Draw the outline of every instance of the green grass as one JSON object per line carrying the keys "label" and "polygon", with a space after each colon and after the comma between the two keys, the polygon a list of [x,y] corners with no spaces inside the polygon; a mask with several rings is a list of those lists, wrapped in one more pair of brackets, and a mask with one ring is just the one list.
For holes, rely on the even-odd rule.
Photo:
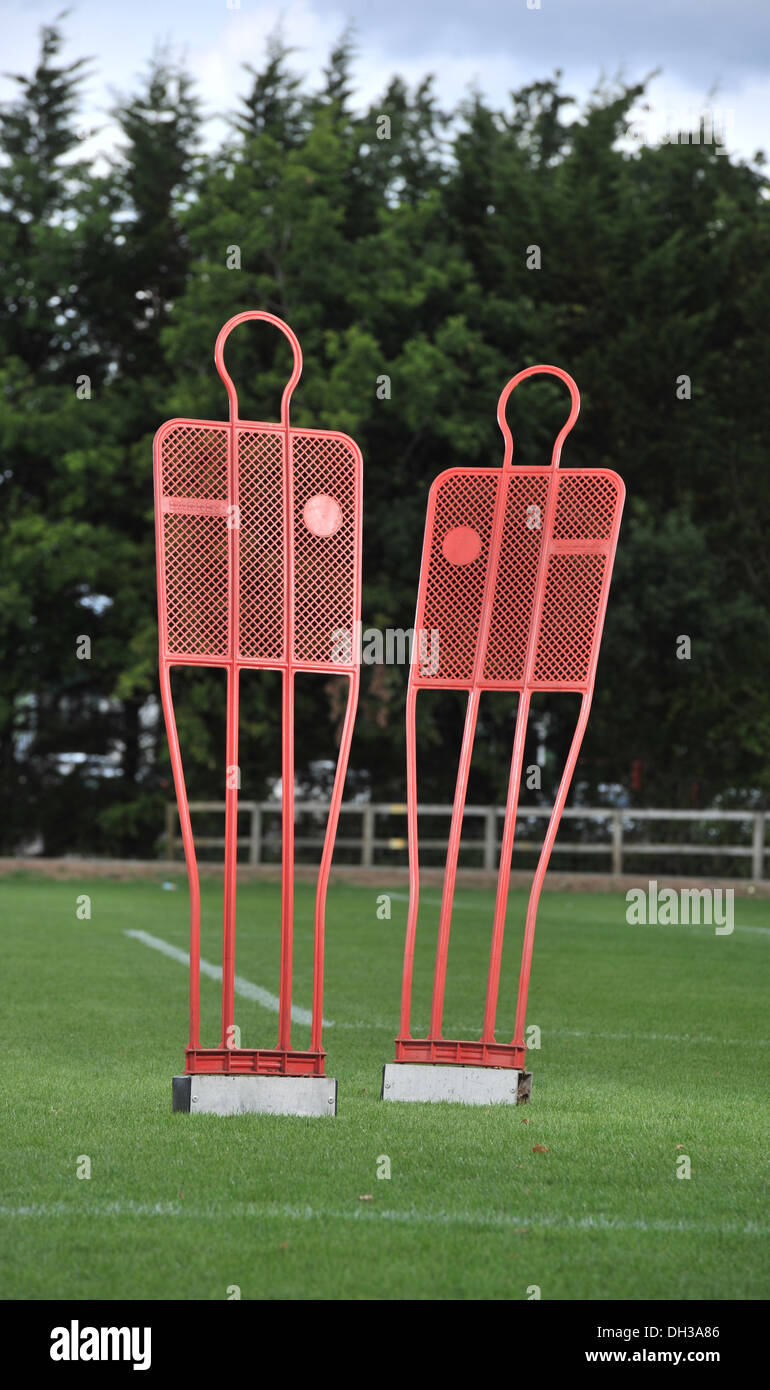
{"label": "green grass", "polygon": [[[188,902],[184,880],[170,893],[157,882],[51,882],[29,875],[1,881],[3,983],[0,1296],[7,1299],[77,1298],[222,1299],[237,1284],[244,1299],[525,1299],[536,1284],[543,1299],[760,1299],[768,1294],[767,1156],[769,1151],[766,1006],[770,932],[737,930],[728,938],[694,927],[629,927],[621,895],[544,895],[539,920],[528,1021],[541,1029],[541,1049],[532,1052],[533,1103],[520,1109],[382,1104],[379,1098],[381,1067],[394,1053],[406,903],[394,899],[391,921],[376,918],[377,895],[389,888],[334,887],[329,895],[326,1001],[327,1072],[340,1080],[340,1107],[336,1120],[172,1115],[170,1076],[182,1070],[186,1027],[186,971],[124,933],[137,927],[185,948]],[[450,959],[445,1036],[478,1036],[493,895],[460,889]],[[261,884],[240,889],[237,973],[277,992],[279,888]],[[416,1025],[426,1023],[438,894],[427,890],[416,970]],[[295,1003],[310,1004],[312,893],[298,884]],[[509,1038],[524,895],[512,892],[499,1037]],[[275,1014],[238,998],[235,1010],[244,1046],[275,1046]],[[221,884],[204,884],[204,957],[220,962]],[[203,1042],[215,1043],[219,986],[202,980]],[[739,899],[736,922],[768,928],[770,904]],[[91,894],[92,920],[76,919],[76,896]],[[676,1178],[677,1156],[690,1157],[691,1179]],[[80,1154],[91,1158],[90,1181],[75,1176]],[[381,1155],[390,1158],[391,1180],[376,1177]]]}

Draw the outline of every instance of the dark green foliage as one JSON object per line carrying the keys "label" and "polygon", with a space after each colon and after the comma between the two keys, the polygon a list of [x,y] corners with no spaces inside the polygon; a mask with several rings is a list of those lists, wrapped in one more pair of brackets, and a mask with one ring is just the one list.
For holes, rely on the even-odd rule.
{"label": "dark green foliage", "polygon": [[[763,803],[770,786],[770,706],[765,675],[768,621],[767,321],[770,304],[770,216],[763,173],[704,144],[629,151],[616,147],[643,87],[600,89],[574,120],[558,76],[523,87],[500,112],[474,92],[456,113],[441,111],[429,77],[412,92],[398,76],[385,81],[383,99],[357,115],[351,78],[352,38],[342,35],[317,92],[307,94],[276,37],[219,149],[201,154],[199,105],[188,76],[165,52],[155,56],[140,91],[119,99],[114,112],[124,137],[107,175],[75,158],[82,62],[62,67],[58,28],[45,28],[39,65],[0,114],[0,254],[5,295],[0,323],[0,794],[14,812],[5,820],[3,849],[37,841],[49,852],[152,854],[171,789],[164,732],[158,721],[151,442],[156,426],[173,414],[223,418],[227,401],[212,364],[212,345],[223,320],[248,306],[286,317],[302,339],[306,367],[294,401],[294,423],[346,430],[361,443],[365,461],[364,627],[411,626],[428,485],[444,466],[499,462],[496,396],[514,370],[540,360],[571,370],[583,392],[583,413],[565,449],[564,464],[617,467],[629,491],[594,706],[576,786],[587,801],[621,790],[648,804]],[[366,666],[350,776],[378,799],[403,798],[404,666]],[[178,715],[191,797],[223,793],[224,701],[200,676],[179,679]],[[285,342],[253,326],[234,333],[227,355],[245,417],[275,419],[289,363]],[[279,708],[273,688],[256,678],[244,682],[242,784],[249,797],[264,795],[278,771]],[[325,776],[310,764],[333,755],[342,709],[338,682],[319,680],[301,689],[297,773],[305,790]],[[536,381],[517,394],[509,412],[519,461],[545,463],[566,408],[562,390]],[[425,797],[450,796],[463,710],[455,698],[427,704],[422,722],[421,782]],[[482,710],[473,799],[504,797],[515,707],[497,699]],[[573,701],[550,699],[540,736],[532,728],[527,763],[545,737],[544,797],[552,793],[574,720]],[[691,660],[676,659],[679,636],[692,638]],[[91,660],[75,656],[80,635],[92,640]],[[676,397],[681,376],[691,377],[691,400]],[[241,269],[227,269],[230,246],[240,248]],[[528,269],[531,247],[540,248],[541,269]],[[377,397],[381,377],[390,377],[390,398]]]}

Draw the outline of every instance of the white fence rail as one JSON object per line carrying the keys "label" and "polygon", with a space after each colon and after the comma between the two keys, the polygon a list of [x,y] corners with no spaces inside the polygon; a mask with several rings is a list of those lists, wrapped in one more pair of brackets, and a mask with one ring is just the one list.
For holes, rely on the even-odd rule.
{"label": "white fence rail", "polygon": [[[585,808],[565,808],[562,821],[596,822],[603,838],[589,841],[558,836],[553,853],[609,858],[608,871],[617,876],[624,872],[624,860],[630,855],[717,857],[751,860],[751,878],[759,882],[764,876],[766,812],[746,811]],[[406,851],[406,805],[401,803],[351,803],[341,805],[342,816],[358,820],[358,834],[352,837],[343,833],[336,838],[336,848],[356,851],[356,862],[366,868],[378,867],[377,850]],[[238,837],[238,848],[248,850],[248,862],[255,867],[264,862],[264,850],[280,850],[280,802],[239,802],[239,813],[249,818],[249,834]],[[641,822],[693,822],[711,829],[736,821],[745,824],[751,833],[738,842],[724,843],[713,835],[695,843],[629,839]],[[488,806],[466,806],[465,818],[483,820],[482,834],[465,840],[463,850],[481,852],[484,869],[493,872],[497,869],[503,808]],[[527,820],[550,816],[549,807],[519,807],[515,852],[538,852],[541,842],[526,838]],[[182,849],[176,804],[166,804],[165,844],[167,859],[174,860]],[[377,835],[377,820],[398,818],[404,823],[404,836]],[[296,817],[314,813],[327,818],[328,802],[307,801],[295,803]],[[419,817],[451,817],[452,805],[419,805]],[[225,813],[225,802],[190,802],[190,813]],[[296,837],[296,849],[321,849],[322,835]],[[195,836],[199,848],[223,848],[224,836]],[[420,837],[421,850],[446,850],[446,840]]]}

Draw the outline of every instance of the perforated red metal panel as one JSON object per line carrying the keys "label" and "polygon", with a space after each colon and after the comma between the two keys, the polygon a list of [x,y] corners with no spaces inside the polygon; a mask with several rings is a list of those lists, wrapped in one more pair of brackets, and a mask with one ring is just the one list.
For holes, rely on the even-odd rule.
{"label": "perforated red metal panel", "polygon": [[[489,549],[492,532],[499,473],[450,470],[440,476],[431,492],[426,530],[427,567],[420,584],[416,625],[418,631],[438,634],[438,668],[434,674],[424,674],[422,665],[411,673],[417,683],[469,685],[473,677],[477,639],[484,601]],[[463,544],[467,539],[478,549],[475,558],[457,564],[454,546],[464,555]],[[428,670],[436,668],[433,660]]]}
{"label": "perforated red metal panel", "polygon": [[523,679],[532,619],[535,592],[543,538],[542,519],[545,513],[548,494],[548,479],[542,476],[542,470],[533,474],[517,469],[515,476],[507,480],[508,495],[492,601],[492,612],[483,667],[483,680],[492,684],[517,688]]}
{"label": "perforated red metal panel", "polygon": [[[497,416],[506,443],[502,469],[449,469],[435,480],[429,498],[416,619],[430,663],[417,656],[411,668],[407,707],[407,799],[410,859],[410,900],[405,951],[400,1035],[396,1044],[396,1060],[525,1067],[524,1022],[537,907],[542,884],[587,722],[624,496],[624,485],[610,470],[558,470],[562,445],[577,417],[580,399],[573,379],[560,368],[530,367],[510,380],[499,397]],[[445,1040],[441,1032],[451,916],[466,793],[481,693],[499,689],[519,692],[510,779],[503,832],[483,1028],[479,1041]],[[415,707],[419,689],[466,689],[468,702],[447,855],[437,946],[429,1036],[420,1040],[410,1037],[411,986],[419,897]],[[494,1036],[508,889],[530,698],[535,691],[576,691],[582,694],[581,712],[534,878],[525,927],[514,1040],[511,1044],[497,1043]],[[552,374],[567,384],[571,398],[571,414],[556,439],[549,468],[512,467],[513,443],[505,415],[508,397],[521,380],[538,373]]]}
{"label": "perforated red metal panel", "polygon": [[[358,694],[361,566],[362,458],[356,443],[338,432],[291,428],[289,416],[290,397],[302,370],[300,345],[289,327],[271,314],[256,311],[240,314],[226,323],[217,340],[214,360],[229,394],[230,422],[171,420],[158,431],[154,448],[161,688],[190,884],[191,912],[191,959],[189,1071],[324,1074],[321,1029],[325,898]],[[249,667],[277,669],[282,673],[283,755],[283,847],[280,1004],[277,1048],[232,1048],[238,793],[239,671]],[[181,664],[224,667],[228,676],[222,1030],[219,1047],[201,1048],[199,1035],[200,911],[197,865],[171,694],[170,667]],[[294,807],[294,677],[297,672],[337,674],[348,680],[348,699],[318,881],[316,904],[312,1034],[310,1050],[298,1053],[290,1044],[292,977]],[[295,365],[282,397],[280,425],[240,421],[236,391],[224,364],[224,343],[231,330],[246,320],[263,320],[278,328],[290,341]]]}
{"label": "perforated red metal panel", "polygon": [[[238,552],[238,660],[245,665],[280,666],[285,663],[288,627],[293,631],[292,660],[306,669],[350,670],[357,622],[357,556],[360,549],[360,457],[357,446],[343,436],[320,431],[288,431],[293,499],[293,527],[287,528],[284,503],[286,434],[266,426],[239,427],[235,433],[237,487],[228,490],[227,442],[221,430],[175,422],[159,438],[163,490],[161,554],[166,601],[161,613],[161,637],[166,639],[168,656],[184,657],[186,662],[231,654],[230,615],[235,609],[228,587],[234,541]],[[293,564],[293,602],[288,610],[284,599],[290,585],[289,564]]]}
{"label": "perforated red metal panel", "polygon": [[240,523],[239,568],[239,657],[264,662],[269,665],[283,661],[285,654],[284,628],[286,539],[284,532],[284,437],[280,431],[261,428],[240,428],[237,432]]}
{"label": "perforated red metal panel", "polygon": [[[533,646],[529,683],[533,689],[583,689],[598,657],[598,618],[607,570],[606,555],[612,546],[623,499],[622,485],[614,473],[518,468],[514,470],[447,470],[433,483],[426,522],[426,562],[421,577],[416,620],[419,630],[438,634],[438,665],[418,664],[412,676],[418,686],[435,687],[522,689],[528,655]],[[542,604],[537,608],[534,601],[545,550],[547,565]],[[557,496],[553,524],[547,535],[545,527],[550,498]],[[500,532],[497,546],[490,545],[496,518]],[[492,611],[486,632],[482,621],[485,611]]]}
{"label": "perforated red metal panel", "polygon": [[358,614],[356,607],[355,559],[360,523],[357,517],[356,488],[356,458],[349,442],[342,437],[327,437],[320,441],[308,432],[292,432],[294,487],[294,579],[295,594],[294,659],[324,668],[338,663],[336,654],[351,648]]}
{"label": "perforated red metal panel", "polygon": [[211,425],[191,420],[187,421],[174,421],[164,428],[162,440],[161,470],[163,495],[195,501],[223,500],[227,499],[228,473],[228,427]]}

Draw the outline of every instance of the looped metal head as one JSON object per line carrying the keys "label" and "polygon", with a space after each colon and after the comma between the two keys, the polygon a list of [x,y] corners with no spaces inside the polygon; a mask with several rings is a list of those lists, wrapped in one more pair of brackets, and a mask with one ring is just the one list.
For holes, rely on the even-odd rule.
{"label": "looped metal head", "polygon": [[281,409],[281,424],[288,429],[289,422],[289,404],[292,393],[300,377],[302,369],[302,354],[299,342],[293,331],[282,319],[265,311],[249,310],[232,317],[224,324],[217,337],[214,356],[217,370],[226,387],[229,403],[231,424],[239,421],[237,391],[224,363],[224,344],[231,331],[241,323],[251,320],[263,321],[271,324],[282,332],[291,345],[293,356],[293,369],[282,394]]}
{"label": "looped metal head", "polygon": [[558,469],[563,443],[576,421],[580,408],[580,396],[576,383],[569,373],[562,369],[551,365],[535,365],[524,369],[511,378],[501,392],[497,407],[497,420],[504,438],[505,448],[503,468],[512,466],[513,448],[513,441],[506,417],[506,410],[508,399],[517,385],[525,379],[538,374],[552,375],[558,378],[566,384],[569,390],[571,399],[571,409],[567,420],[557,436],[553,448],[550,468]]}

